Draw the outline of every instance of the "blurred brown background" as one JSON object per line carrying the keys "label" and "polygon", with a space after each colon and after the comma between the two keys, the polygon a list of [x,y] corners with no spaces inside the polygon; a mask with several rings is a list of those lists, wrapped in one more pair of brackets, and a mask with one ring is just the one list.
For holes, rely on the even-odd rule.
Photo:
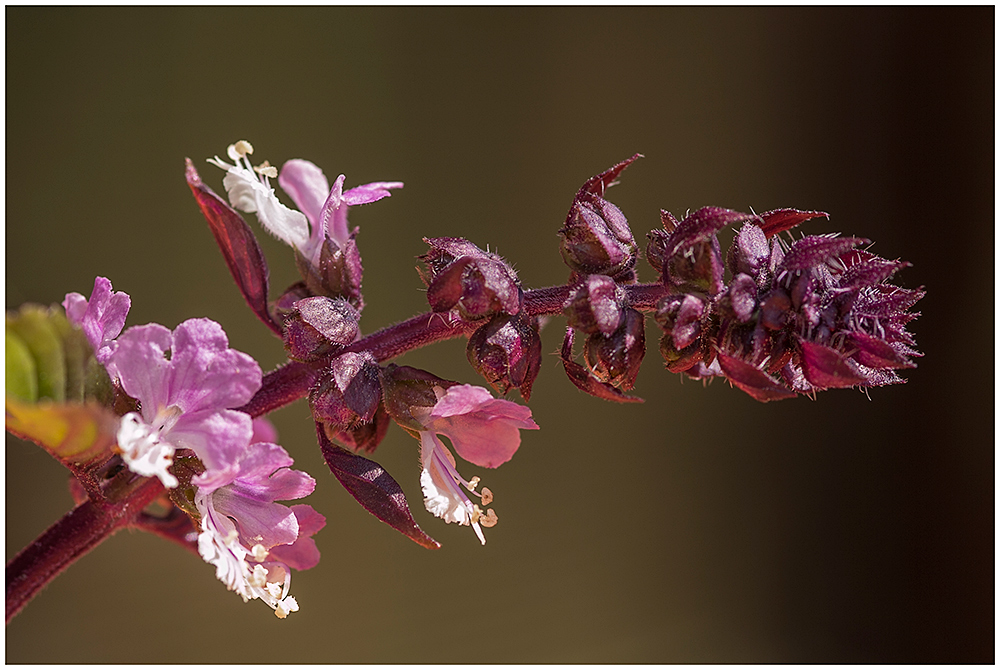
{"label": "blurred brown background", "polygon": [[[926,356],[902,386],[761,405],[721,382],[705,388],[662,371],[654,323],[646,323],[651,346],[636,391],[645,405],[615,406],[581,394],[566,380],[555,356],[546,356],[531,405],[542,431],[527,433],[517,457],[497,471],[478,472],[495,493],[500,522],[481,548],[470,529],[445,525],[422,510],[415,441],[394,427],[375,455],[403,486],[419,523],[445,545],[437,552],[424,551],[363,511],[324,468],[303,402],[274,414],[283,445],[319,482],[310,502],[328,518],[319,566],[292,579],[301,611],[281,622],[261,603],[244,604],[215,580],[213,568],[173,546],[143,533],[116,535],[59,577],[7,627],[7,662],[993,662],[994,598],[993,303],[994,9],[552,8],[180,8],[84,9],[7,7],[6,304],[59,302],[69,290],[88,294],[97,273],[134,297],[129,325],[211,316],[267,370],[283,359],[280,345],[244,306],[183,179],[185,155],[220,192],[222,172],[203,162],[238,138],[253,141],[256,159],[309,158],[351,186],[376,180],[403,180],[407,186],[384,202],[352,210],[365,266],[365,329],[369,332],[427,309],[414,267],[423,236],[462,235],[511,259],[527,287],[564,282],[556,233],[582,181],[637,151],[646,154],[610,193],[642,240],[663,207],[679,214],[701,206],[823,209],[832,220],[806,223],[803,233],[839,231],[875,239],[877,253],[914,262],[898,279],[929,290],[913,329]],[[7,439],[6,552],[8,559],[72,506],[62,469],[36,447]],[[480,383],[457,340],[411,354],[402,361],[463,382]],[[296,278],[289,249],[261,234],[275,290]],[[542,333],[546,352],[558,350],[562,319]]]}

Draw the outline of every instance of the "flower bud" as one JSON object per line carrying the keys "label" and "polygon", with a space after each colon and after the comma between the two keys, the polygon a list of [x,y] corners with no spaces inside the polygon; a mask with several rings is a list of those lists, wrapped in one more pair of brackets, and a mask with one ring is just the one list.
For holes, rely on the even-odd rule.
{"label": "flower bud", "polygon": [[379,404],[373,419],[369,422],[359,424],[350,429],[341,429],[337,425],[329,423],[323,424],[325,433],[330,440],[356,453],[361,452],[372,453],[385,436],[391,422],[389,416],[383,405]]}
{"label": "flower bud", "polygon": [[661,221],[663,226],[663,230],[655,229],[647,233],[648,244],[646,251],[646,259],[657,272],[662,274],[663,266],[669,257],[668,242],[670,235],[679,224],[676,218],[669,212],[661,209]]}
{"label": "flower bud", "polygon": [[357,311],[343,299],[333,299],[323,296],[313,296],[296,301],[292,306],[292,310],[285,320],[283,337],[286,351],[291,359],[304,362],[310,362],[329,355],[338,349],[353,342],[359,333],[358,322],[360,316]]}
{"label": "flower bud", "polygon": [[328,370],[323,375],[310,393],[309,400],[314,419],[326,425],[331,425],[341,430],[349,430],[373,420],[382,398],[382,390],[379,378],[379,366],[375,358],[368,352],[347,352],[333,359]]}
{"label": "flower bud", "polygon": [[737,233],[727,255],[727,267],[734,276],[740,273],[746,274],[757,280],[766,268],[771,252],[770,246],[763,231],[757,224],[747,222]]}
{"label": "flower bud", "polygon": [[359,311],[363,309],[364,303],[361,291],[361,285],[363,270],[359,251],[353,234],[344,241],[343,246],[339,245],[329,237],[325,238],[319,253],[318,265],[314,265],[296,249],[295,256],[297,266],[307,287],[313,294],[344,298]]}
{"label": "flower bud", "polygon": [[622,304],[624,300],[624,292],[618,288],[614,280],[605,275],[589,275],[572,291],[563,308],[569,325],[585,333],[599,332],[610,336],[620,325],[622,318]]}
{"label": "flower bud", "polygon": [[445,380],[430,373],[413,367],[390,364],[381,371],[381,380],[385,411],[395,422],[405,429],[413,431],[422,431],[425,425],[415,418],[411,412],[415,408],[430,408],[437,404],[438,398],[435,388],[443,391],[458,384],[456,382]]}
{"label": "flower bud", "polygon": [[607,336],[599,332],[589,335],[584,350],[585,359],[593,375],[600,381],[626,391],[633,388],[645,350],[644,317],[640,312],[631,308],[625,308],[623,316],[623,322],[613,334]]}
{"label": "flower bud", "polygon": [[752,277],[747,274],[741,273],[736,275],[729,285],[720,306],[724,313],[734,316],[740,324],[750,321],[757,304],[757,285]]}
{"label": "flower bud", "polygon": [[460,238],[423,238],[432,248],[419,259],[427,265],[427,271],[420,274],[428,286],[427,297],[434,312],[447,312],[455,309],[461,317],[467,320],[477,320],[502,312],[513,315],[520,311],[522,298],[520,285],[512,268],[499,256],[483,251],[467,240]]}
{"label": "flower bud", "polygon": [[541,355],[541,342],[537,330],[537,320],[525,318],[521,315],[510,316],[499,314],[474,332],[467,346],[467,356],[472,365],[499,393],[504,394],[512,387],[516,387],[525,400],[529,399],[532,385],[540,369]]}
{"label": "flower bud", "polygon": [[702,291],[713,296],[723,289],[723,266],[716,232],[727,225],[751,218],[751,215],[716,207],[704,207],[692,213],[676,226],[662,246],[662,268],[664,283],[669,286],[690,288]]}
{"label": "flower bud", "polygon": [[654,318],[664,331],[671,335],[673,346],[679,349],[685,349],[701,336],[701,320],[707,308],[706,302],[694,295],[689,294],[683,295],[674,295],[667,296],[661,300]]}
{"label": "flower bud", "polygon": [[699,342],[695,342],[685,347],[678,347],[675,343],[673,336],[670,332],[665,332],[659,343],[659,348],[667,369],[672,373],[684,372],[689,370],[704,360],[704,352]]}
{"label": "flower bud", "polygon": [[625,217],[619,208],[597,195],[587,193],[577,196],[572,205],[566,221],[559,233],[562,237],[560,250],[566,264],[575,271],[586,274],[597,274],[616,275],[633,267],[636,259],[637,246]]}

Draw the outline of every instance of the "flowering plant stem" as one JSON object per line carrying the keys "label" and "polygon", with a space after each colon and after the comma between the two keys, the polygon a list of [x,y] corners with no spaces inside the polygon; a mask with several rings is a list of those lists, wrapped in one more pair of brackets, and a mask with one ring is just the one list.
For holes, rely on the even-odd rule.
{"label": "flowering plant stem", "polygon": [[[125,494],[113,501],[94,497],[79,504],[12,559],[6,566],[6,622],[10,621],[45,585],[73,563],[116,532],[130,526],[140,527],[140,516],[144,508],[164,492],[162,484],[154,478],[142,478]],[[345,351],[368,351],[381,363],[427,345],[471,333],[480,323],[459,321],[451,322],[443,315],[428,312],[377,331],[346,347]],[[264,375],[262,387],[241,410],[255,417],[266,414],[307,395],[319,372],[314,365],[291,362]],[[570,284],[525,291],[524,310],[527,316],[559,315],[571,289]],[[652,310],[665,292],[663,284],[638,284],[625,287],[631,305],[637,309]]]}
{"label": "flowering plant stem", "polygon": [[[343,352],[357,352],[366,351],[372,354],[379,363],[384,363],[418,348],[471,333],[483,324],[478,322],[450,321],[443,315],[431,312],[421,314],[371,334],[344,348]],[[268,413],[305,396],[310,390],[318,372],[312,365],[292,362],[264,375],[262,387],[246,406],[238,408],[254,417]],[[530,290],[524,293],[524,312],[530,317],[561,314],[571,289],[571,284]],[[657,302],[668,291],[661,283],[631,285],[624,287],[632,308],[646,311],[655,310]]]}

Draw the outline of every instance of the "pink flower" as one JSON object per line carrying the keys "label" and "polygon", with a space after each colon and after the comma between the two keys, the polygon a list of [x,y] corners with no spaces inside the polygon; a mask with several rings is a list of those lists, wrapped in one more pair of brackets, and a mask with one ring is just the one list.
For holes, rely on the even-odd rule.
{"label": "pink flower", "polygon": [[[89,300],[79,293],[68,293],[63,302],[67,318],[71,324],[80,326],[87,338],[99,363],[106,366],[117,345],[115,339],[122,331],[130,306],[130,298],[125,292],[112,292],[112,283],[106,278],[96,276],[91,296]],[[113,367],[107,370],[113,379],[116,375]]]}
{"label": "pink flower", "polygon": [[259,442],[249,445],[227,475],[218,475],[199,485],[194,501],[201,516],[201,532],[198,537],[199,552],[205,561],[215,566],[217,578],[242,597],[244,601],[259,598],[269,605],[280,619],[299,609],[295,598],[288,595],[291,569],[304,570],[315,566],[320,556],[312,536],[325,525],[325,518],[308,505],[295,505],[289,508],[274,501],[303,498],[313,492],[315,481],[305,473],[288,468],[294,463],[285,450],[276,444]]}
{"label": "pink flower", "polygon": [[253,431],[250,415],[230,409],[244,405],[261,386],[262,372],[251,356],[228,348],[228,339],[220,325],[208,319],[190,319],[180,324],[173,332],[158,323],[129,328],[117,339],[117,347],[110,361],[117,368],[124,391],[141,402],[141,411],[129,413],[122,417],[117,439],[123,458],[131,470],[145,476],[158,476],[166,487],[177,487],[177,479],[168,471],[176,448],[191,449],[208,469],[195,483],[231,469],[250,442]]}
{"label": "pink flower", "polygon": [[303,251],[304,255],[314,261],[319,252],[325,234],[343,250],[350,235],[347,218],[349,206],[372,203],[391,195],[389,189],[402,188],[403,182],[373,182],[344,191],[345,174],[339,175],[331,189],[323,171],[310,161],[302,159],[291,159],[283,165],[278,180],[281,187],[292,198],[296,205],[307,217],[311,225],[311,233],[308,245]]}
{"label": "pink flower", "polygon": [[466,481],[457,471],[455,459],[438,435],[446,436],[461,457],[479,466],[493,468],[509,460],[520,446],[520,429],[539,429],[531,418],[531,409],[512,402],[494,398],[485,388],[469,385],[456,385],[444,390],[434,387],[439,401],[431,408],[411,407],[411,413],[426,428],[420,433],[422,470],[420,480],[427,510],[447,522],[472,526],[481,542],[486,543],[480,526],[491,527],[498,521],[493,509],[484,511],[467,496],[466,491],[478,497],[484,506],[492,502],[493,494],[489,489],[475,490],[479,483],[479,476]]}
{"label": "pink flower", "polygon": [[[402,188],[402,182],[374,182],[343,191],[344,175],[338,176],[331,190],[326,177],[320,168],[307,160],[293,159],[286,162],[279,176],[276,168],[266,162],[254,167],[248,158],[254,148],[244,139],[229,146],[227,154],[234,164],[229,164],[216,157],[208,161],[228,172],[223,182],[233,208],[245,212],[256,213],[260,222],[269,232],[296,249],[314,265],[318,264],[320,249],[327,236],[342,250],[350,236],[347,223],[347,213],[349,206],[371,203],[390,195],[389,189]],[[277,176],[280,185],[291,197],[300,211],[292,210],[279,202],[268,180]]]}

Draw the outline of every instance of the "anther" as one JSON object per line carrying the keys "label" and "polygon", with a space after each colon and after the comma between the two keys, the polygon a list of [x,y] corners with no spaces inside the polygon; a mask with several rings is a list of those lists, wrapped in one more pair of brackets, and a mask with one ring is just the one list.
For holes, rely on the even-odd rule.
{"label": "anther", "polygon": [[492,492],[489,488],[484,487],[481,492],[481,501],[484,506],[488,505],[492,502],[494,497]]}
{"label": "anther", "polygon": [[489,528],[494,526],[498,523],[498,518],[496,514],[493,509],[488,509],[484,515],[479,519],[479,523],[484,527]]}
{"label": "anther", "polygon": [[241,158],[247,155],[251,155],[254,151],[252,145],[248,141],[244,140],[238,140],[233,146],[234,150]]}
{"label": "anther", "polygon": [[268,554],[266,548],[261,544],[256,544],[252,549],[252,554],[254,558],[257,562],[261,562],[265,560]]}
{"label": "anther", "polygon": [[277,604],[275,611],[275,615],[280,619],[286,618],[289,613],[292,612],[298,611],[299,608],[294,597],[288,596]]}
{"label": "anther", "polygon": [[267,571],[262,567],[264,566],[257,565],[248,579],[249,584],[254,587],[260,588],[266,586],[266,577]]}
{"label": "anther", "polygon": [[472,491],[474,492],[476,487],[480,482],[480,476],[473,476],[470,480],[467,486],[468,490]]}
{"label": "anther", "polygon": [[261,165],[254,167],[255,172],[270,178],[277,178],[278,172],[276,167],[270,165],[268,161],[265,160]]}

